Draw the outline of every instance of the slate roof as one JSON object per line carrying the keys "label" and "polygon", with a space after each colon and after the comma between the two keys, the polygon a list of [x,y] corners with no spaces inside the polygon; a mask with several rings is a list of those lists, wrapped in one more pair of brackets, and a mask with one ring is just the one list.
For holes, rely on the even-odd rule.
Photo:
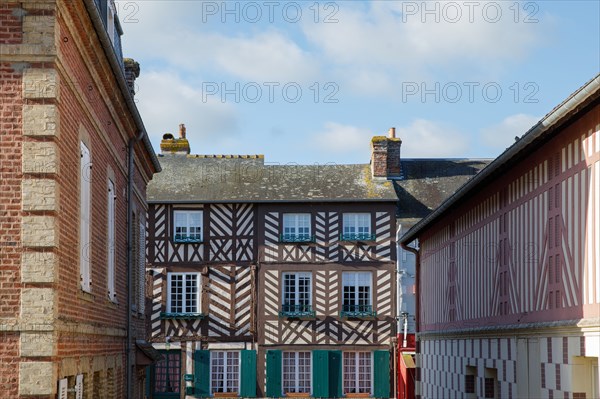
{"label": "slate roof", "polygon": [[492,161],[488,159],[405,159],[401,161],[402,179],[395,181],[396,190],[399,201],[398,218],[417,221],[426,216],[442,202],[482,169]]}
{"label": "slate roof", "polygon": [[403,180],[389,181],[383,178],[372,178],[369,164],[336,165],[332,164],[299,165],[291,164],[284,165],[265,163],[263,156],[252,156],[158,155],[163,171],[155,175],[147,189],[148,203],[173,202],[177,203],[246,202],[394,202],[400,200],[399,216],[420,218],[426,215],[487,163],[486,161],[435,159],[402,160]]}
{"label": "slate roof", "polygon": [[148,187],[147,194],[148,202],[257,202],[354,201],[395,201],[396,198],[392,183],[384,179],[378,180],[371,179],[370,165],[325,165],[265,164],[262,155],[251,158],[209,158],[205,156],[187,156],[167,155],[159,158],[164,171],[155,176]]}

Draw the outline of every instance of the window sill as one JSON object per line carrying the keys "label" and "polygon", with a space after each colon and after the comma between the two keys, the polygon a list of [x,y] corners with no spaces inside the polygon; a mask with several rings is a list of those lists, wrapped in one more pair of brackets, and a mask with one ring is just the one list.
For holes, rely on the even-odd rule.
{"label": "window sill", "polygon": [[235,398],[239,397],[239,394],[236,392],[214,392],[213,395],[214,397],[225,398]]}
{"label": "window sill", "polygon": [[79,294],[79,298],[88,302],[95,302],[95,295],[88,291],[86,291],[82,289],[80,289]]}
{"label": "window sill", "polygon": [[207,316],[206,315],[202,313],[179,313],[161,312],[160,317],[162,319],[201,319],[199,320],[203,319]]}
{"label": "window sill", "polygon": [[180,244],[198,243],[202,243],[204,241],[201,239],[172,239],[173,243]]}
{"label": "window sill", "polygon": [[345,397],[352,398],[368,398],[372,395],[369,393],[347,393],[346,392]]}
{"label": "window sill", "polygon": [[286,319],[294,319],[307,320],[316,319],[316,313],[317,312],[314,311],[310,312],[304,312],[300,313],[288,312],[279,312],[279,318]]}
{"label": "window sill", "polygon": [[290,392],[286,392],[283,394],[287,397],[310,397],[310,393],[300,393]]}
{"label": "window sill", "polygon": [[341,318],[352,319],[376,319],[378,313],[374,312],[340,312],[340,316]]}

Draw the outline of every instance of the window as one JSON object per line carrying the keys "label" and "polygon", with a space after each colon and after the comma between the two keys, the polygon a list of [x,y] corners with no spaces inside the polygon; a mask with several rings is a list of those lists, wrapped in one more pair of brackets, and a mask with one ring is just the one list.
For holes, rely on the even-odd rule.
{"label": "window", "polygon": [[344,394],[353,393],[371,393],[372,377],[372,354],[369,352],[343,352],[343,363],[344,367],[343,374],[343,386]]}
{"label": "window", "polygon": [[311,352],[283,352],[282,365],[283,363],[283,393],[311,393]]}
{"label": "window", "polygon": [[107,286],[108,296],[111,301],[116,301],[115,280],[115,205],[116,199],[114,183],[110,180],[108,182],[108,193],[107,238]]}
{"label": "window", "polygon": [[368,213],[345,213],[343,216],[343,233],[341,239],[343,241],[372,240],[376,239],[371,233],[371,215]]}
{"label": "window", "polygon": [[203,216],[202,211],[174,211],[174,241],[182,243],[191,242],[202,242],[202,222]]}
{"label": "window", "polygon": [[315,312],[311,308],[312,299],[311,298],[311,273],[307,272],[299,272],[295,273],[283,273],[283,302],[282,309],[280,316],[290,317],[291,316],[314,316]]}
{"label": "window", "polygon": [[138,245],[139,245],[137,257],[137,265],[133,264],[135,268],[137,266],[138,270],[137,281],[138,281],[137,288],[137,300],[139,313],[145,313],[145,249],[146,233],[145,224],[143,220],[141,220],[139,226],[139,238]]}
{"label": "window", "polygon": [[163,358],[154,365],[154,373],[153,390],[155,394],[172,393],[180,393],[180,355],[180,351],[168,351],[166,352],[161,352]]}
{"label": "window", "polygon": [[168,273],[168,286],[167,309],[167,313],[189,313],[196,314],[200,313],[200,300],[199,289],[200,277],[199,273]]}
{"label": "window", "polygon": [[312,241],[311,231],[310,226],[311,222],[310,218],[310,214],[292,213],[288,214],[283,214],[283,233],[281,237],[281,242],[308,242]]}
{"label": "window", "polygon": [[90,230],[91,222],[90,218],[91,198],[91,160],[90,151],[84,143],[80,141],[80,266],[81,288],[85,291],[90,292],[92,283],[91,278],[90,263],[91,249]]}
{"label": "window", "polygon": [[236,351],[213,351],[211,354],[211,393],[221,392],[239,393],[240,354]]}
{"label": "window", "polygon": [[342,276],[343,289],[342,308],[341,316],[352,317],[371,316],[375,316],[371,303],[371,273],[367,272],[344,272]]}
{"label": "window", "polygon": [[465,383],[465,393],[470,395],[467,395],[467,398],[475,398],[476,396],[476,367],[472,366],[467,366],[466,368]]}

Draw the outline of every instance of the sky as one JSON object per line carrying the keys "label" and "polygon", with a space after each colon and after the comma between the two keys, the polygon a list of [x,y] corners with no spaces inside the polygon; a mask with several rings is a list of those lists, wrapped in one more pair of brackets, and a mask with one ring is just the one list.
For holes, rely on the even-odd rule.
{"label": "sky", "polygon": [[118,0],[116,6],[124,33],[122,39],[124,56],[134,58],[141,66],[141,74],[136,83],[136,103],[156,151],[164,132],[176,134],[180,123],[185,123],[192,154],[265,154],[265,162],[286,164],[369,163],[371,136],[385,135],[392,126],[402,140],[402,158],[494,158],[578,88],[600,72],[600,1],[295,1]]}

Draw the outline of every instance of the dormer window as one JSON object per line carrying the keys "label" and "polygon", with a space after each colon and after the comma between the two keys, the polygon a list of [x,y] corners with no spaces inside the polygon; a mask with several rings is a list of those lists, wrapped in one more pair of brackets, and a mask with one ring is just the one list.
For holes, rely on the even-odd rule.
{"label": "dormer window", "polygon": [[196,243],[202,241],[202,231],[203,215],[202,211],[174,211],[174,242],[181,243]]}
{"label": "dormer window", "polygon": [[116,10],[114,2],[110,0],[107,5],[107,27],[106,25],[108,35],[113,45],[115,44],[115,18]]}

